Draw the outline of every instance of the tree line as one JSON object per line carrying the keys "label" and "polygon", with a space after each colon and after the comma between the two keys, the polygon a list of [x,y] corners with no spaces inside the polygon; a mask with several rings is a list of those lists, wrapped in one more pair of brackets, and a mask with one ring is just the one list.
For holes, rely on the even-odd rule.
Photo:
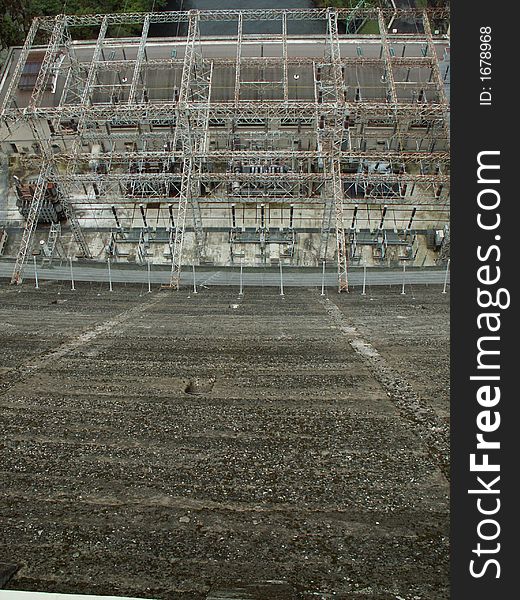
{"label": "tree line", "polygon": [[[144,12],[152,10],[158,10],[164,6],[166,0],[0,0],[0,50],[11,46],[23,44],[26,35],[35,16],[53,16],[59,14],[89,14],[127,12]],[[82,30],[75,32],[76,37],[87,38],[93,33],[87,27]],[[131,27],[121,33],[134,33]]]}

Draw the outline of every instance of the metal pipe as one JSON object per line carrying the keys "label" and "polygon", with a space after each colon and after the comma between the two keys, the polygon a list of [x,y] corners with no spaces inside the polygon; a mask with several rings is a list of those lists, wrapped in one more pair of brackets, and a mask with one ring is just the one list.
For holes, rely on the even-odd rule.
{"label": "metal pipe", "polygon": [[358,209],[358,205],[355,205],[354,207],[353,216],[351,224],[351,228],[352,230],[355,229],[357,215]]}
{"label": "metal pipe", "polygon": [[362,295],[366,295],[366,265],[364,265],[363,270],[363,286]]}
{"label": "metal pipe", "polygon": [[283,273],[282,266],[282,262],[281,259],[279,263],[280,271],[280,296],[284,297],[283,280]]}
{"label": "metal pipe", "polygon": [[415,216],[417,209],[416,207],[413,207],[410,219],[406,229],[407,229],[408,232],[411,229],[413,220]]}
{"label": "metal pipe", "polygon": [[243,296],[243,265],[241,261],[240,270],[240,287],[239,296]]}
{"label": "metal pipe", "polygon": [[236,227],[236,213],[235,204],[233,204],[231,205],[232,217],[232,228],[235,229]]}
{"label": "metal pipe", "polygon": [[388,206],[386,205],[384,205],[379,226],[379,230],[382,230],[384,225],[384,221],[387,211]]}
{"label": "metal pipe", "polygon": [[325,275],[326,261],[323,261],[322,270],[322,281],[321,292],[321,296],[325,296]]}
{"label": "metal pipe", "polygon": [[448,259],[446,269],[444,283],[443,292],[441,293],[445,294],[447,293],[446,288],[447,290],[447,283],[449,270],[450,264],[450,259]]}
{"label": "metal pipe", "polygon": [[146,221],[146,216],[143,203],[142,205],[141,203],[139,206],[143,222],[145,227],[148,228],[147,219]]}
{"label": "metal pipe", "polygon": [[151,293],[151,265],[150,261],[147,261],[147,265],[148,283],[148,293]]}
{"label": "metal pipe", "polygon": [[403,263],[403,273],[402,288],[401,295],[404,295],[405,293],[405,285],[406,267],[406,263]]}
{"label": "metal pipe", "polygon": [[193,279],[193,293],[195,294],[199,293],[197,292],[196,283],[196,274],[195,265],[192,265]]}
{"label": "metal pipe", "polygon": [[108,275],[109,279],[109,291],[111,292],[113,291],[111,275],[110,258],[107,258]]}
{"label": "metal pipe", "polygon": [[168,207],[170,219],[171,227],[173,228],[175,227],[173,215],[173,205],[169,203]]}
{"label": "metal pipe", "polygon": [[75,285],[73,271],[72,257],[69,257],[70,268],[71,284],[71,290],[74,291],[75,289]]}
{"label": "metal pipe", "polygon": [[121,229],[121,227],[117,214],[116,208],[113,204],[111,207],[112,212],[116,222],[117,227],[120,229]]}
{"label": "metal pipe", "polygon": [[38,289],[39,289],[39,285],[38,278],[36,262],[36,257],[37,256],[33,255],[34,272],[35,278],[35,288]]}
{"label": "metal pipe", "polygon": [[348,294],[349,293],[348,276],[348,269],[347,254],[345,251],[345,254],[343,258],[344,269],[345,277],[345,290]]}

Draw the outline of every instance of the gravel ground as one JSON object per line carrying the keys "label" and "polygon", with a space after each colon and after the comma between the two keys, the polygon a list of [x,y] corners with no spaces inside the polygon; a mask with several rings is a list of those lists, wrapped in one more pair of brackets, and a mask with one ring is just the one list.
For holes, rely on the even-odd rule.
{"label": "gravel ground", "polygon": [[[421,288],[402,297],[397,289],[381,288],[322,299],[316,290],[289,289],[282,299],[275,288],[249,288],[241,301],[231,288],[212,288],[190,296],[188,292],[156,291],[149,295],[140,287],[119,287],[111,294],[105,286],[81,284],[75,293],[56,283],[46,283],[42,289],[0,287],[0,426],[3,432],[0,456],[0,561],[22,565],[9,584],[12,589],[124,595],[181,600],[201,600],[245,582],[286,581],[296,599],[371,599],[440,600],[448,598],[449,544],[447,457],[449,298],[436,287]],[[273,590],[261,596],[267,600],[283,597]]]}

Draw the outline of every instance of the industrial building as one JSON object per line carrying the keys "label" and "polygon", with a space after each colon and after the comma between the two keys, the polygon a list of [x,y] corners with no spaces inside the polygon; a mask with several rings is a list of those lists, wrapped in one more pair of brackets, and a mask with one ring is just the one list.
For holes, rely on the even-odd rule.
{"label": "industrial building", "polygon": [[76,594],[78,598],[154,598],[164,600],[449,600],[450,594],[449,218],[450,214],[449,80],[450,76],[449,14],[446,10],[316,9],[199,11],[45,17],[35,19],[23,47],[10,48],[0,78],[0,407],[2,486],[0,502],[0,587],[6,593]]}
{"label": "industrial building", "polygon": [[[449,19],[447,10],[312,9],[276,10],[259,9],[45,17],[35,18],[23,48],[11,49],[0,80],[1,150],[6,156],[10,189],[4,226],[20,224],[12,234],[15,262],[11,283],[21,283],[26,262],[37,246],[48,260],[54,256],[171,265],[170,286],[178,289],[183,265],[312,266],[337,263],[338,291],[348,290],[348,271],[352,265],[434,265],[449,252]],[[179,37],[157,38],[149,36],[150,27],[159,23],[178,24]],[[235,36],[205,35],[206,23],[232,22]],[[295,22],[319,21],[324,33],[304,35],[294,32]],[[359,21],[377,23],[378,34],[357,34]],[[279,33],[256,33],[259,23],[267,23]],[[91,41],[84,41],[85,31],[93,32]],[[128,38],[130,25],[137,33]]]}

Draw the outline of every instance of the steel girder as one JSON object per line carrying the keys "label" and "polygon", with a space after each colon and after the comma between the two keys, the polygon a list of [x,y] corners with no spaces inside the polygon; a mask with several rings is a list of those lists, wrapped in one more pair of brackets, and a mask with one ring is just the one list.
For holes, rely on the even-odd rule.
{"label": "steel girder", "polygon": [[[109,25],[142,25],[148,15],[151,23],[189,23],[190,11],[166,11],[155,13],[116,13],[108,15]],[[201,12],[200,21],[237,21],[241,12],[245,21],[277,21],[283,19],[284,9],[265,9],[235,10],[206,10]],[[292,9],[287,11],[288,20],[325,20],[327,16],[327,9]],[[95,26],[100,24],[104,15],[67,15],[67,23],[69,27]],[[419,24],[423,10],[397,8],[381,9],[384,16],[390,18],[394,16],[398,19],[402,18],[415,19]],[[430,17],[442,20],[448,20],[450,13],[449,7],[427,9]],[[377,20],[378,10],[373,8],[356,9],[356,15],[362,18]],[[352,9],[336,9],[339,19],[347,19],[352,13]],[[52,28],[54,19],[45,17],[41,19],[42,28]]]}

